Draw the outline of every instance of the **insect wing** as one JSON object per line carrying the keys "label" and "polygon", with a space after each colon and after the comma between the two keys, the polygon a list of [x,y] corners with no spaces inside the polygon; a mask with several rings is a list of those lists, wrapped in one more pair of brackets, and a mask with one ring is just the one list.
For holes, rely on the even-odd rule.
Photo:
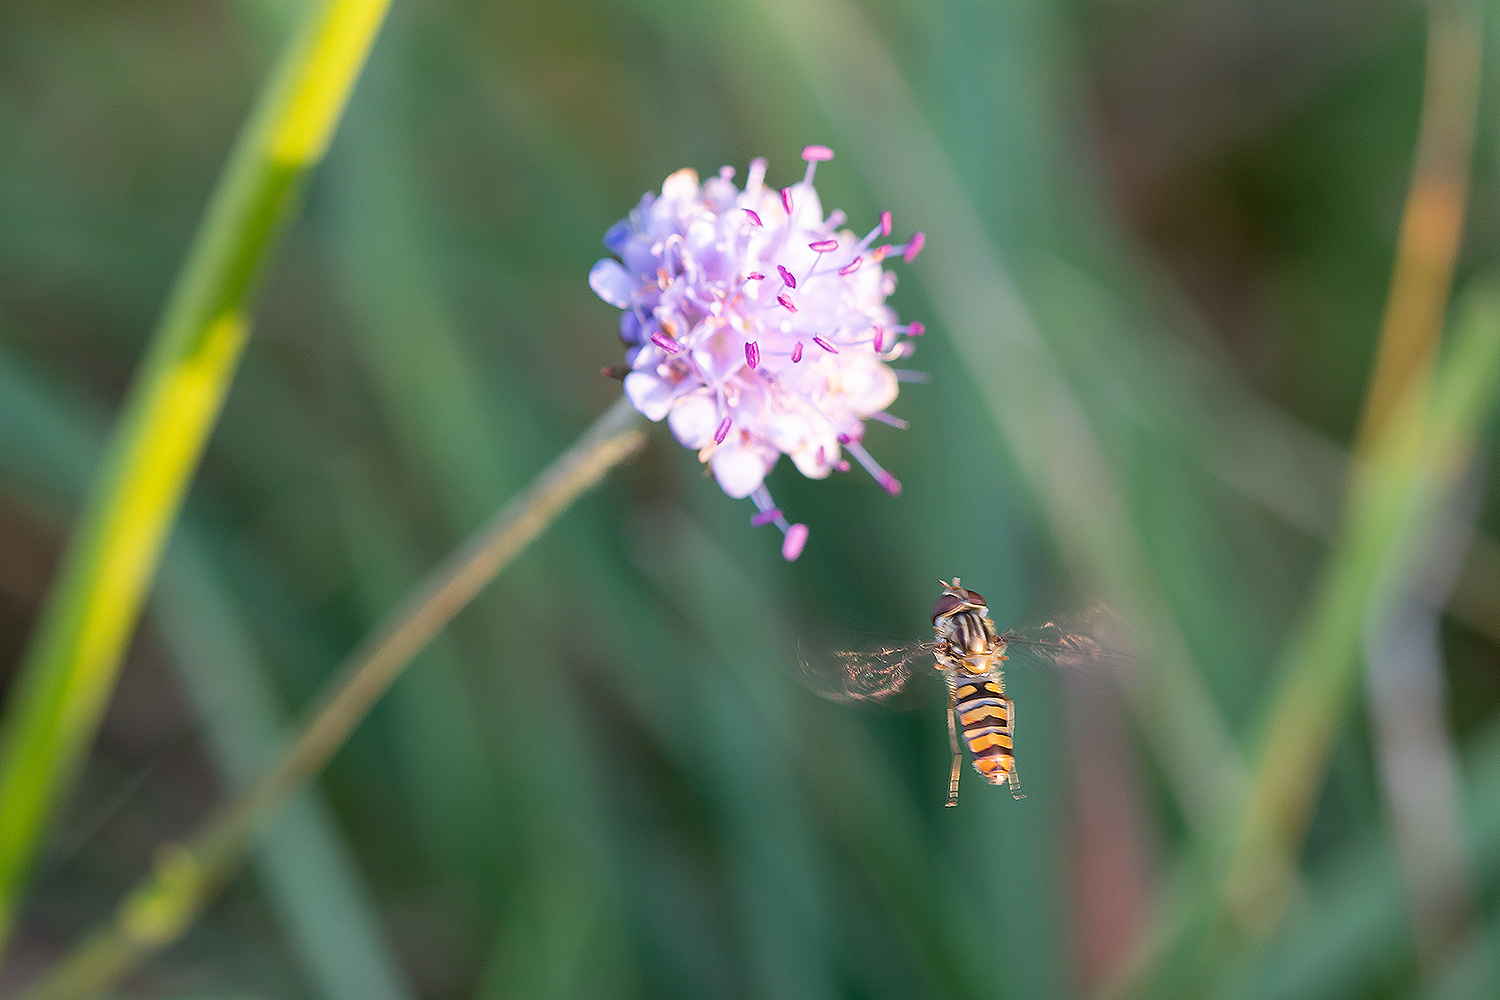
{"label": "insect wing", "polygon": [[892,698],[906,686],[917,666],[934,655],[935,643],[929,641],[898,644],[885,643],[859,649],[823,649],[803,642],[800,654],[804,683],[820,696],[839,702],[881,702]]}
{"label": "insect wing", "polygon": [[1138,659],[1121,647],[1119,623],[1103,619],[1098,611],[1027,627],[1012,627],[999,636],[1007,643],[1009,656],[1125,685],[1139,667]]}

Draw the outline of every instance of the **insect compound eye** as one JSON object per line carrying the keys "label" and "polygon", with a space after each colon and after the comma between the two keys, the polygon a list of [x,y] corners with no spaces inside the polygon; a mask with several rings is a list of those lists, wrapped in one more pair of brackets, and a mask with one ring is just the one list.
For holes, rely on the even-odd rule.
{"label": "insect compound eye", "polygon": [[971,590],[965,590],[969,602],[976,605],[987,607],[987,601],[978,592]]}
{"label": "insect compound eye", "polygon": [[945,594],[937,599],[933,607],[932,616],[934,621],[941,617],[950,615],[966,603],[963,599],[953,594]]}

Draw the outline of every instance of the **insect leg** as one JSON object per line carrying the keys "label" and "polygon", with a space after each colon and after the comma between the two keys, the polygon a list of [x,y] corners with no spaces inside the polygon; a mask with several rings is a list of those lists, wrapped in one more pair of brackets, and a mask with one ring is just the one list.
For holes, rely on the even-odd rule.
{"label": "insect leg", "polygon": [[962,761],[962,752],[959,742],[955,717],[956,713],[955,698],[954,692],[950,689],[947,707],[947,718],[950,737],[950,744],[952,760],[948,798],[946,803],[948,807],[956,806]]}
{"label": "insect leg", "polygon": [[1007,722],[1005,732],[1012,737],[1012,750],[1009,763],[1008,780],[1014,799],[1025,798],[1025,794],[1021,792],[1014,753],[1015,704],[1012,699],[1006,698]]}

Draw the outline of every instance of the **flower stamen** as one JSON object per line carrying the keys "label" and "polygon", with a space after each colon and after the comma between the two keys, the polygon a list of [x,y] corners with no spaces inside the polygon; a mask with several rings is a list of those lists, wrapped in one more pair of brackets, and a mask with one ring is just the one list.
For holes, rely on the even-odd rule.
{"label": "flower stamen", "polygon": [[752,525],[757,526],[773,523],[783,532],[784,538],[782,549],[783,558],[788,562],[796,560],[805,546],[809,531],[805,523],[790,524],[783,513],[774,503],[767,488],[762,485],[750,494],[752,500],[758,508],[758,513],[752,517]]}
{"label": "flower stamen", "polygon": [[898,496],[902,488],[898,480],[875,461],[859,442],[851,440],[844,444],[845,448],[888,493],[893,496]]}
{"label": "flower stamen", "polygon": [[925,245],[925,234],[921,231],[917,231],[913,235],[903,251],[902,255],[905,262],[910,263],[916,258]]}

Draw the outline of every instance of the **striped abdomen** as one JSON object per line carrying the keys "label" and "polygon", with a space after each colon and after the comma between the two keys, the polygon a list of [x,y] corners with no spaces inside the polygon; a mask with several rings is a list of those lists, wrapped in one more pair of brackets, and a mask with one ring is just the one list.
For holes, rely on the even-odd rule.
{"label": "striped abdomen", "polygon": [[965,741],[971,753],[975,768],[992,784],[1010,782],[1013,793],[1019,795],[1013,750],[1014,719],[1011,700],[1005,696],[998,680],[988,676],[960,677],[955,686],[955,708]]}

